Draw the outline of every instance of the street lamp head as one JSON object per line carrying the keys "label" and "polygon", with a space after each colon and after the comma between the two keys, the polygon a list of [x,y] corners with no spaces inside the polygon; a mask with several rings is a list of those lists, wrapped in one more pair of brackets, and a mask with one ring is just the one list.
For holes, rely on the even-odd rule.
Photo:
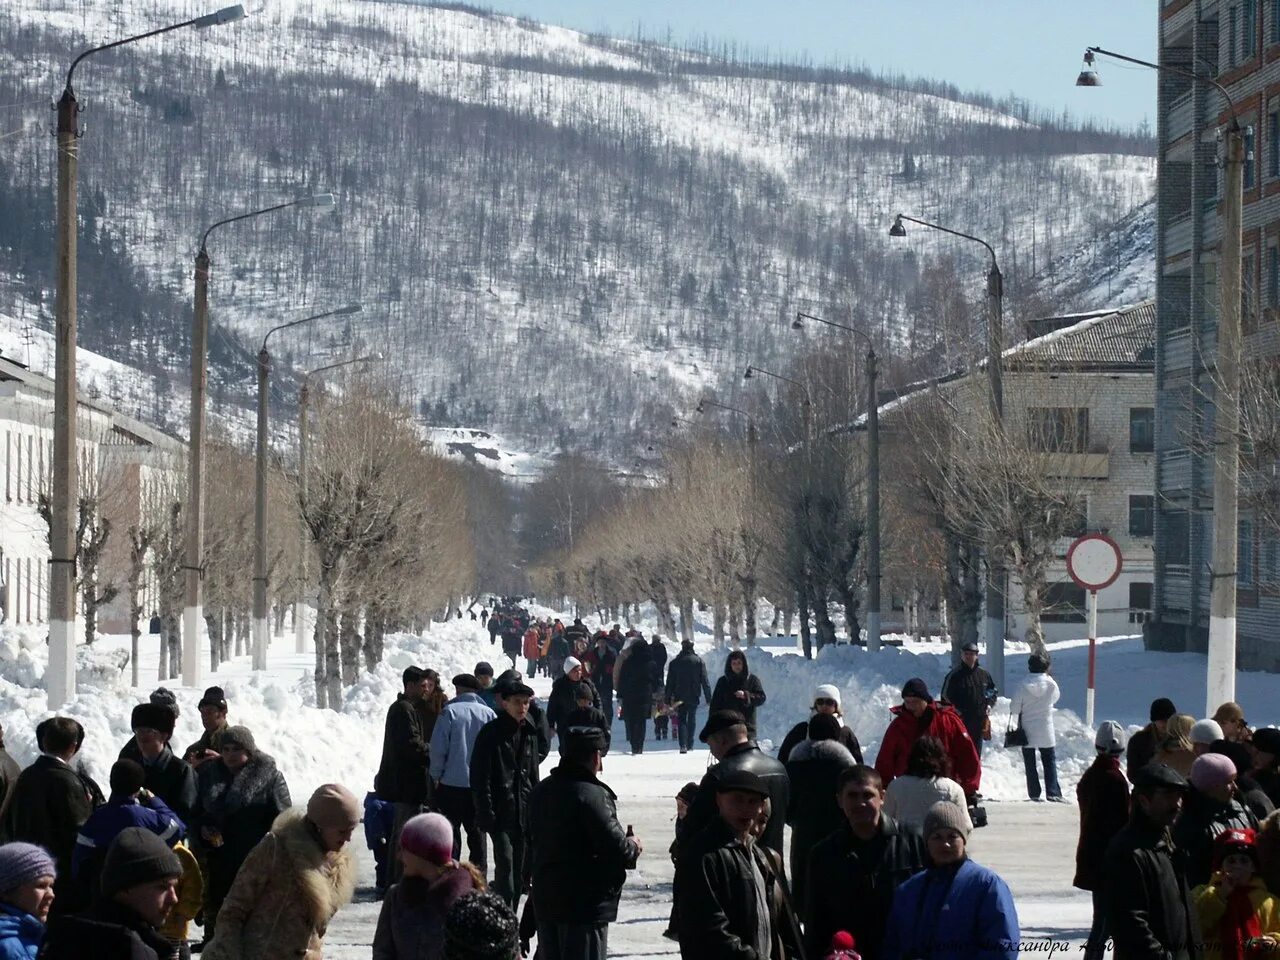
{"label": "street lamp head", "polygon": [[670,423],[672,429],[678,429],[678,418],[673,418]]}
{"label": "street lamp head", "polygon": [[748,366],[745,371],[743,376],[744,380],[748,380],[752,379],[753,374],[753,370],[751,366]]}
{"label": "street lamp head", "polygon": [[792,328],[796,330],[803,330],[804,326],[803,322],[800,317],[798,317],[792,321]]}
{"label": "street lamp head", "polygon": [[340,308],[335,311],[335,315],[347,315],[362,313],[362,304],[350,304]]}
{"label": "street lamp head", "polygon": [[889,231],[889,236],[895,238],[903,238],[907,236],[906,229],[902,219],[901,215],[897,215]]}
{"label": "street lamp head", "polygon": [[320,211],[326,211],[336,208],[336,199],[332,193],[322,193],[300,198],[297,202],[298,206],[308,207]]}
{"label": "street lamp head", "polygon": [[195,19],[192,26],[199,29],[231,23],[244,19],[246,14],[242,5],[238,4],[226,7],[214,12]]}
{"label": "street lamp head", "polygon": [[1095,54],[1090,50],[1086,50],[1083,57],[1083,65],[1076,81],[1076,87],[1097,87],[1102,85],[1101,81],[1095,68]]}
{"label": "street lamp head", "polygon": [[705,411],[704,402],[700,401],[695,408],[695,413],[699,414],[703,414]]}

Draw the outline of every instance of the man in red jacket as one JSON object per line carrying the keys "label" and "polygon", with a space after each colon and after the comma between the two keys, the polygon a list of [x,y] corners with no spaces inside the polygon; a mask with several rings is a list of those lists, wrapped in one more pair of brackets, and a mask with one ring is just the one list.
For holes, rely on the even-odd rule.
{"label": "man in red jacket", "polygon": [[972,797],[980,789],[981,765],[976,748],[960,715],[949,705],[934,701],[923,679],[913,677],[904,686],[902,692],[903,704],[890,710],[895,716],[885,733],[874,765],[886,788],[895,777],[905,774],[912,745],[920,736],[929,735],[939,739],[951,760],[951,778],[960,784],[967,796]]}

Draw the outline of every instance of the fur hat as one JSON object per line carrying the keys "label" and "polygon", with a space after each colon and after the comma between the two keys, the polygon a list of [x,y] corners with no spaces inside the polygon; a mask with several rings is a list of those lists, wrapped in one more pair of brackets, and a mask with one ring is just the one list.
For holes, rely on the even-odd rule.
{"label": "fur hat", "polygon": [[965,812],[959,805],[951,801],[939,801],[930,807],[924,819],[923,835],[926,840],[936,831],[942,829],[953,829],[967,839],[970,832],[970,826],[966,819]]}
{"label": "fur hat", "polygon": [[1231,782],[1237,773],[1235,763],[1228,757],[1222,754],[1208,753],[1195,759],[1190,771],[1189,780],[1196,789],[1202,792],[1221,787]]}
{"label": "fur hat", "polygon": [[130,827],[121,831],[111,843],[106,853],[101,870],[99,884],[102,897],[106,899],[121,891],[161,879],[176,879],[182,876],[183,868],[179,858],[161,838],[145,828]]}
{"label": "fur hat", "polygon": [[1211,719],[1203,719],[1196,722],[1192,727],[1190,737],[1192,744],[1210,745],[1216,740],[1224,739],[1222,728],[1217,722]]}
{"label": "fur hat", "polygon": [[330,783],[317,788],[310,798],[307,805],[307,818],[319,828],[352,828],[361,821],[362,806],[353,793],[340,784]]}
{"label": "fur hat", "polygon": [[841,696],[839,688],[833,684],[821,684],[816,687],[813,697],[813,703],[820,699],[829,699],[835,701],[837,711],[841,710]]}
{"label": "fur hat", "polygon": [[230,747],[238,747],[252,754],[256,749],[256,743],[252,733],[246,726],[236,725],[227,728],[223,734],[220,744],[223,749]]}
{"label": "fur hat", "polygon": [[1103,722],[1099,727],[1095,739],[1095,746],[1098,752],[1114,756],[1124,753],[1127,739],[1124,729],[1117,722],[1108,720]]}
{"label": "fur hat", "polygon": [[155,730],[162,734],[167,738],[173,736],[176,720],[176,713],[169,707],[149,702],[135,706],[131,715],[131,729],[147,728]]}
{"label": "fur hat", "polygon": [[440,814],[432,812],[415,815],[407,820],[402,829],[399,842],[402,850],[438,866],[442,866],[450,861],[453,855],[453,829],[449,820]]}
{"label": "fur hat", "polygon": [[508,904],[497,895],[488,891],[475,891],[458,899],[449,910],[445,919],[443,954],[444,960],[511,960],[517,955],[519,934],[517,919]]}
{"label": "fur hat", "polygon": [[4,893],[46,876],[56,878],[57,872],[54,860],[42,847],[23,842],[13,842],[0,846],[0,893]]}

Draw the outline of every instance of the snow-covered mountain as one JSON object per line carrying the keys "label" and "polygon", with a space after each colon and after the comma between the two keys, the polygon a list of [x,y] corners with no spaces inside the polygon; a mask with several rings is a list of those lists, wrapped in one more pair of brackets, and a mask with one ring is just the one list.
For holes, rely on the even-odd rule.
{"label": "snow-covered mountain", "polygon": [[[787,322],[797,308],[851,321],[883,341],[904,364],[938,352],[908,315],[923,271],[937,256],[953,260],[958,284],[981,296],[982,249],[918,230],[891,245],[886,228],[899,210],[989,239],[1002,257],[1011,330],[1023,309],[1090,307],[1106,285],[1097,251],[1106,249],[1112,300],[1141,296],[1152,275],[1151,254],[1115,233],[1153,194],[1154,162],[1146,139],[1087,129],[928,83],[891,81],[855,72],[735,62],[716,53],[599,37],[463,7],[346,0],[264,0],[239,24],[152,40],[86,61],[77,74],[77,92],[88,104],[81,158],[81,209],[92,246],[108,265],[81,295],[94,349],[186,390],[184,356],[192,256],[203,228],[217,219],[318,190],[338,193],[339,211],[317,220],[291,212],[224,229],[212,241],[214,323],[251,341],[275,323],[357,299],[365,309],[335,326],[305,328],[280,343],[286,363],[312,367],[353,349],[384,351],[394,383],[431,425],[483,429],[543,453],[565,446],[610,453],[641,444],[710,387],[731,403],[746,363],[782,370],[800,342]],[[0,13],[0,130],[28,129],[0,141],[0,191],[32,200],[31,215],[51,217],[54,152],[43,122],[73,51],[205,12],[205,0],[11,0]],[[48,263],[0,222],[0,313],[46,330],[51,325]],[[247,393],[253,345],[227,337],[214,361],[213,383],[227,403]],[[129,287],[114,297],[99,293],[127,279]]]}

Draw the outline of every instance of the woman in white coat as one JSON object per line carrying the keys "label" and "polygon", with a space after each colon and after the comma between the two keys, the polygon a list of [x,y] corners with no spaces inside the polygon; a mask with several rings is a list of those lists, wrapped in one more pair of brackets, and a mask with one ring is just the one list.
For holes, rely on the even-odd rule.
{"label": "woman in white coat", "polygon": [[1057,777],[1055,752],[1056,740],[1053,719],[1054,706],[1060,697],[1060,690],[1055,680],[1048,674],[1049,658],[1033,653],[1028,660],[1029,675],[1014,695],[1011,705],[1011,715],[1019,718],[1019,723],[1028,738],[1022,749],[1029,798],[1035,801],[1041,801],[1041,784],[1037,774],[1036,755],[1038,750],[1044,768],[1045,794],[1050,802],[1065,802]]}

